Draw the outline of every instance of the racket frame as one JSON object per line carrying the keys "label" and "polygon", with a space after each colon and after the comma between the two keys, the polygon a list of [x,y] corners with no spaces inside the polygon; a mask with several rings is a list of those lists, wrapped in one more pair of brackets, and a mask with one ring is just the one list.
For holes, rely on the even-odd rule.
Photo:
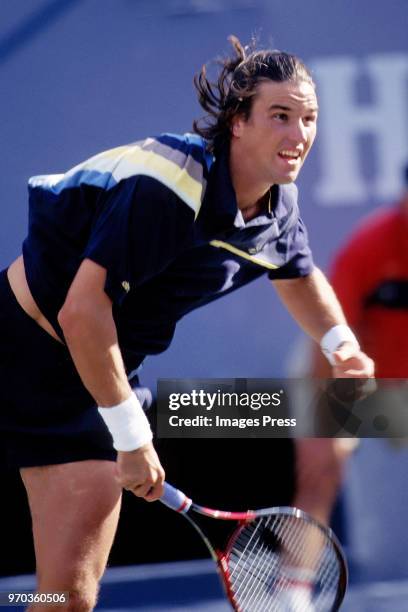
{"label": "racket frame", "polygon": [[[229,568],[228,559],[235,542],[245,525],[263,516],[285,516],[304,521],[318,529],[332,544],[340,566],[340,578],[336,598],[330,612],[338,611],[346,593],[348,582],[348,565],[341,544],[332,529],[321,524],[307,513],[296,507],[280,506],[242,512],[237,512],[218,510],[199,505],[186,496],[182,504],[177,508],[169,506],[178,513],[183,515],[200,535],[216,565],[229,601],[236,612],[241,612],[234,598],[234,593],[229,580]],[[219,551],[214,548],[209,539],[192,517],[194,513],[210,518],[227,521],[236,521],[238,525],[229,537],[225,551]]]}

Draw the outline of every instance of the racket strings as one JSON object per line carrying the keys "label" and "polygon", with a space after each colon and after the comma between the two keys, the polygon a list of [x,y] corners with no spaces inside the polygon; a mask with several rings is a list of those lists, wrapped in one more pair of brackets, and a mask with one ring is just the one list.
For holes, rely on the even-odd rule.
{"label": "racket strings", "polygon": [[[234,561],[236,565],[241,570],[237,573],[231,572],[231,577],[237,585],[235,592],[236,600],[240,602],[240,607],[244,606],[248,607],[250,603],[254,603],[262,586],[267,583],[267,579],[270,572],[265,570],[270,567],[269,559],[270,555],[269,547],[264,544],[263,537],[263,532],[272,518],[268,518],[264,526],[261,521],[256,521],[256,527],[252,532],[251,536],[247,539],[247,532],[251,531],[251,527],[246,528],[246,533],[241,532],[240,536],[234,547],[234,554],[229,558],[235,557]],[[248,573],[252,579],[248,581]],[[235,556],[238,552],[238,558]],[[253,537],[257,534],[256,538]]]}
{"label": "racket strings", "polygon": [[[310,570],[312,562],[309,554],[307,559],[303,554],[300,560],[300,531],[298,523],[293,522],[293,527],[289,525],[289,521],[280,520],[276,530],[280,542],[285,541],[285,546],[288,551],[292,550],[292,544],[291,540],[298,542],[299,547],[293,549],[295,554],[291,554],[291,565],[288,564],[290,560],[283,558],[279,559],[281,575],[277,574],[272,578],[271,574],[273,569],[268,571],[268,589],[273,591],[277,605],[281,600],[281,593],[288,589],[292,590],[291,604],[294,612],[304,612],[305,589],[307,594],[314,576],[314,572]],[[258,598],[258,602],[253,611],[262,610],[268,601],[269,594],[268,590],[264,589],[262,596]],[[293,585],[299,582],[302,584],[302,590],[294,589]],[[299,569],[301,561],[303,565],[301,575]],[[270,609],[270,603],[267,608]],[[247,603],[250,604],[251,600]]]}
{"label": "racket strings", "polygon": [[[339,575],[339,565],[331,544],[329,548],[334,556],[337,573],[334,583],[330,583],[330,590],[334,586],[334,596],[332,592],[331,603],[323,603],[315,590],[319,580],[319,565],[326,567],[326,545],[329,541],[319,529],[309,524],[305,531],[303,521],[297,521],[294,527],[292,526],[297,519],[291,518],[292,523],[287,525],[288,530],[282,535],[283,549],[283,558],[279,569],[282,573],[275,582],[275,591],[274,596],[278,604],[282,600],[289,600],[290,608],[293,612],[303,612],[325,610],[331,610],[336,595]],[[329,567],[333,567],[333,563],[329,563]],[[280,604],[275,609],[280,610]],[[267,594],[263,594],[266,600]]]}
{"label": "racket strings", "polygon": [[[264,570],[268,567],[269,552],[267,546],[265,546],[262,540],[262,533],[264,526],[259,531],[260,522],[243,548],[238,545],[237,548],[240,552],[239,559],[236,559],[236,566],[240,568],[240,572],[235,577],[235,581],[239,584],[236,593],[236,597],[240,599],[241,604],[247,605],[256,598],[257,593],[264,583],[267,577]],[[243,562],[242,559],[251,553],[251,561],[248,567],[247,561]],[[257,528],[259,532],[256,539],[253,538]],[[252,580],[248,581],[247,577],[249,572],[251,576]],[[255,588],[252,587],[255,581]],[[251,551],[249,553],[249,547],[251,547]],[[252,553],[256,550],[255,554]]]}
{"label": "racket strings", "polygon": [[[281,567],[284,576],[275,581],[274,593],[273,597],[277,604],[271,608],[281,611],[281,601],[288,602],[288,608],[293,612],[307,612],[311,610],[318,612],[322,610],[326,611],[331,610],[336,597],[339,580],[339,572],[338,568],[333,582],[329,585],[328,578],[325,579],[327,585],[325,598],[317,590],[316,586],[320,580],[316,569],[320,563],[325,566],[324,553],[304,555],[301,561],[303,567],[299,565],[300,561],[292,561],[292,563],[296,563],[295,570],[288,572],[287,560],[286,558]],[[266,603],[270,593],[265,591],[262,603]],[[264,606],[260,605],[256,610],[262,610]],[[270,609],[269,603],[265,609]]]}
{"label": "racket strings", "polygon": [[[249,597],[244,598],[242,604],[247,608],[255,611],[264,609],[264,605],[268,602],[268,610],[272,609],[269,594],[272,590],[276,600],[280,600],[279,593],[293,584],[293,576],[287,576],[288,568],[281,567],[282,572],[281,576],[277,575],[276,568],[271,567],[268,554],[268,550],[263,545],[263,553],[258,559],[259,563],[258,568],[257,583],[257,587],[250,592],[248,588]],[[277,519],[275,526],[277,539],[276,543],[284,539],[284,533],[288,526],[281,519]],[[294,540],[298,537],[293,528],[290,533]],[[273,579],[272,574],[274,571],[276,574]],[[267,563],[267,567],[263,567],[265,563]],[[303,581],[306,576],[302,576]],[[309,573],[308,579],[311,578]],[[300,577],[296,576],[297,580]]]}
{"label": "racket strings", "polygon": [[313,524],[297,517],[283,515],[260,517],[242,528],[232,546],[228,556],[229,573],[228,577],[236,607],[241,612],[263,612],[283,609],[282,601],[290,597],[292,612],[307,612],[305,605],[309,598],[314,611],[319,612],[331,610],[336,598],[340,572],[339,560],[331,542],[320,529]]}
{"label": "racket strings", "polygon": [[[240,551],[239,559],[236,560],[237,567],[241,567],[240,572],[236,577],[232,572],[232,577],[238,582],[244,570],[248,571],[257,578],[258,584],[258,589],[249,590],[249,582],[241,582],[245,585],[244,589],[238,588],[237,593],[241,599],[244,599],[245,590],[249,592],[249,599],[245,601],[245,605],[255,598],[257,591],[261,588],[266,579],[270,578],[271,573],[269,555],[271,543],[267,547],[264,541],[260,542],[271,520],[270,516],[262,526],[263,532],[260,532],[256,541],[253,539],[253,535],[262,523],[257,520],[257,527],[242,549],[241,542],[237,541],[235,548]],[[250,545],[254,550],[257,545],[258,549],[257,555],[252,554],[250,567],[242,562],[243,557],[249,553]],[[275,525],[277,539],[274,547],[277,547],[279,536],[281,536],[281,520],[278,518]],[[242,532],[240,539],[242,542],[244,534]],[[268,570],[265,577],[265,571]]]}

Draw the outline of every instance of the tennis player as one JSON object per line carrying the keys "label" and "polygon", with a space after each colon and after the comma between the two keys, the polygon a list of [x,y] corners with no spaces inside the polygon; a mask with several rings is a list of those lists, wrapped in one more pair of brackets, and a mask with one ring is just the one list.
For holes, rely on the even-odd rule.
{"label": "tennis player", "polygon": [[1,349],[0,374],[3,440],[10,464],[20,467],[31,510],[37,562],[38,588],[41,592],[69,591],[71,600],[66,609],[85,612],[92,609],[116,530],[122,487],[151,502],[161,496],[164,473],[152,443],[152,433],[137,395],[135,371],[146,355],[161,352],[169,346],[178,320],[190,311],[265,275],[271,280],[284,304],[303,329],[319,343],[333,365],[334,376],[370,377],[373,373],[373,363],[361,350],[326,279],[313,263],[305,228],[299,216],[295,181],[315,139],[318,108],[314,83],[305,65],[293,55],[269,50],[247,52],[233,37],[234,56],[223,62],[216,83],[210,84],[204,68],[195,80],[200,102],[207,114],[205,123],[194,122],[194,134],[177,135],[166,134],[106,151],[59,175],[36,176],[29,180],[29,231],[20,257],[1,273],[0,302]]}

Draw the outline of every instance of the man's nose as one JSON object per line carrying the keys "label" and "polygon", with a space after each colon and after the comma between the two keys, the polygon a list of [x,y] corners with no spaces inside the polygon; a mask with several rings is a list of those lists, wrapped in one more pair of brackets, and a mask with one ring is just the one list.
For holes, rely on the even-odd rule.
{"label": "man's nose", "polygon": [[298,121],[293,122],[293,123],[291,127],[291,135],[292,139],[296,142],[299,142],[306,143],[308,139],[308,134],[307,129],[303,121],[301,119]]}

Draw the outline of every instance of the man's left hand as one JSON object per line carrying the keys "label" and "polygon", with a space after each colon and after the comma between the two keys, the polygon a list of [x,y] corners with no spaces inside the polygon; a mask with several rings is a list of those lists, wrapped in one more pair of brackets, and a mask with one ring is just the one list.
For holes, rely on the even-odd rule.
{"label": "man's left hand", "polygon": [[335,378],[361,378],[365,379],[374,377],[374,364],[373,360],[360,350],[356,345],[351,342],[344,342],[339,349],[333,352],[333,356],[336,362],[336,363],[333,367],[333,374]]}

